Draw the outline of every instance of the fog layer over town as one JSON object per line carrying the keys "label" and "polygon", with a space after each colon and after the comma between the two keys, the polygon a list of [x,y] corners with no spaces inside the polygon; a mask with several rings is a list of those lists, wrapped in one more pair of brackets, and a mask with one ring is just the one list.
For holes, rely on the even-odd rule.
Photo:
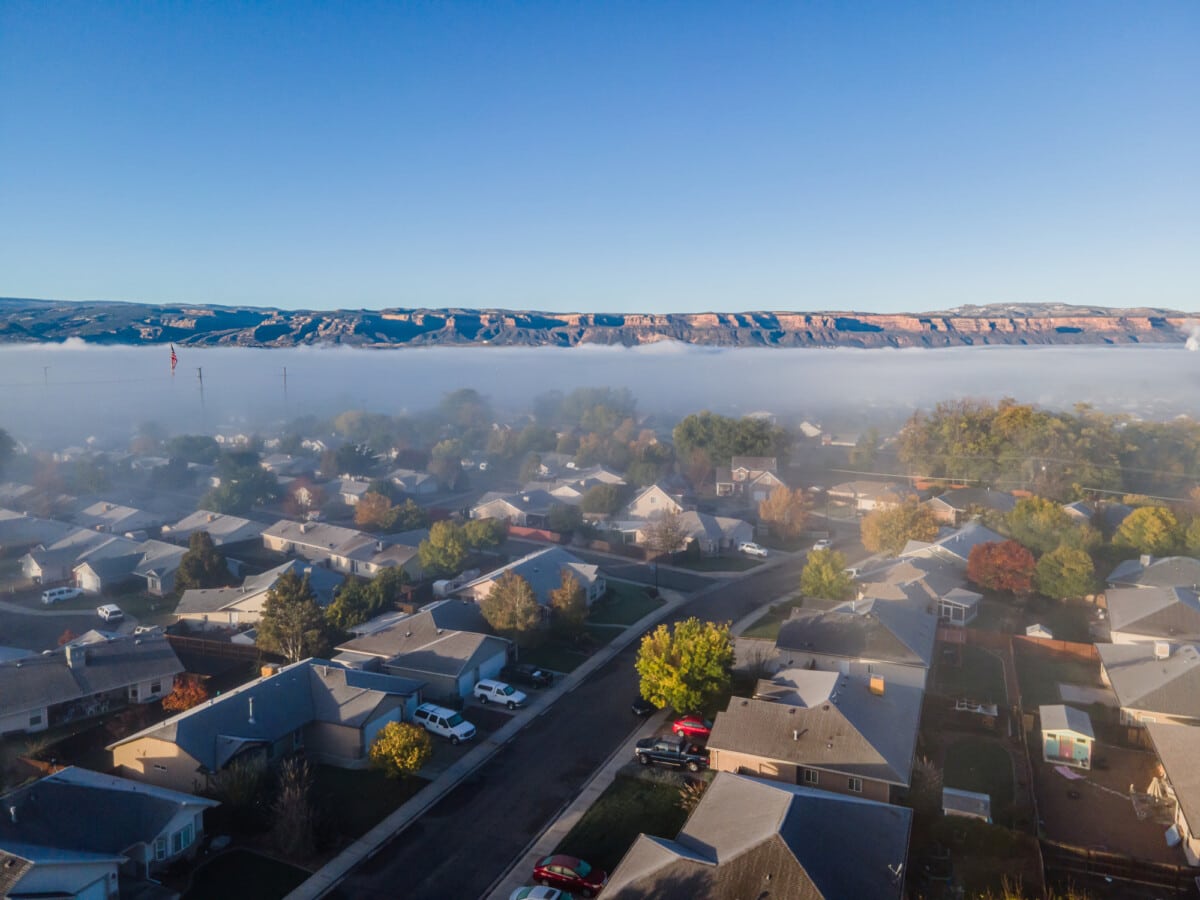
{"label": "fog layer over town", "polygon": [[254,429],[305,414],[326,415],[352,408],[391,413],[428,408],[447,391],[470,386],[489,396],[497,406],[524,410],[538,393],[587,386],[629,387],[643,411],[682,414],[704,408],[733,415],[765,410],[783,416],[816,417],[867,408],[907,411],[953,397],[1012,398],[1058,408],[1085,401],[1107,411],[1126,411],[1150,418],[1195,412],[1200,399],[1200,358],[1179,347],[1009,347],[932,350],[800,350],[706,349],[671,343],[633,348],[590,346],[571,348],[437,348],[404,350],[176,348],[179,364],[171,376],[169,347],[99,347],[71,341],[60,345],[15,345],[0,349],[0,421],[17,438],[38,443],[124,435],[137,423],[155,419],[173,431],[207,431],[235,422]]}

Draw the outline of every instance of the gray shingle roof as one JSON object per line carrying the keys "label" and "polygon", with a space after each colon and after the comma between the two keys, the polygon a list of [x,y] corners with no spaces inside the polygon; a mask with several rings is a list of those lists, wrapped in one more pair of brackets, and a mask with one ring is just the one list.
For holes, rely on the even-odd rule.
{"label": "gray shingle roof", "polygon": [[263,531],[263,525],[244,518],[214,512],[207,510],[198,510],[173,525],[164,526],[163,537],[186,544],[192,533],[203,531],[208,532],[215,546],[259,539]]}
{"label": "gray shingle roof", "polygon": [[1139,559],[1127,560],[1118,565],[1108,577],[1108,584],[1150,587],[1155,586],[1165,587],[1182,586],[1197,589],[1200,585],[1200,559],[1180,556],[1152,559],[1147,566]]}
{"label": "gray shingle roof", "polygon": [[1200,642],[1200,597],[1192,589],[1176,587],[1112,588],[1105,593],[1111,631],[1137,634],[1152,638],[1167,638],[1178,641]]}
{"label": "gray shingle roof", "polygon": [[876,660],[928,668],[931,663],[936,635],[936,616],[921,609],[914,609],[906,602],[869,599],[843,604],[829,611],[799,610],[781,626],[776,645],[781,654],[819,653],[854,659]]}
{"label": "gray shingle roof", "polygon": [[338,646],[339,652],[384,659],[389,666],[436,675],[456,676],[478,664],[479,660],[507,650],[508,642],[490,635],[446,628],[439,625],[440,616],[452,617],[456,614],[426,608],[386,628],[354,639]]}
{"label": "gray shingle roof", "polygon": [[548,547],[525,556],[468,583],[459,589],[460,593],[485,588],[505,573],[511,572],[521,576],[529,583],[539,603],[548,605],[550,592],[561,586],[563,568],[570,569],[582,586],[587,589],[600,575],[599,567],[584,562],[560,547]]}
{"label": "gray shingle roof", "polygon": [[1122,707],[1183,717],[1200,719],[1200,653],[1194,645],[1186,645],[1172,650],[1166,659],[1156,659],[1154,644],[1102,644],[1096,645],[1103,668]]}
{"label": "gray shingle roof", "polygon": [[1090,717],[1084,712],[1074,707],[1062,704],[1044,705],[1039,707],[1039,715],[1042,731],[1070,731],[1094,739],[1095,735],[1091,724]]}
{"label": "gray shingle roof", "polygon": [[1174,791],[1185,820],[1193,834],[1200,826],[1200,767],[1195,763],[1200,757],[1200,728],[1179,725],[1158,723],[1146,723],[1147,730],[1165,773],[1166,777]]}
{"label": "gray shingle roof", "polygon": [[962,488],[948,491],[933,499],[930,503],[938,503],[959,512],[966,512],[973,508],[984,508],[1008,513],[1015,507],[1016,499],[1012,494],[1001,491],[995,491],[985,488]]}

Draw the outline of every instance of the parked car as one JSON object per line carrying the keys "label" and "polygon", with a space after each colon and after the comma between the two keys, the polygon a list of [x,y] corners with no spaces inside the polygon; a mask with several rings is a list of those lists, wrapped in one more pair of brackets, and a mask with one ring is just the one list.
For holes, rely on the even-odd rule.
{"label": "parked car", "polygon": [[119,621],[124,618],[123,612],[116,604],[106,604],[97,607],[96,611],[98,616],[106,622],[110,622]]}
{"label": "parked car", "polygon": [[675,735],[682,737],[707,739],[711,732],[712,722],[697,716],[685,716],[676,720],[672,725],[672,730]]}
{"label": "parked car", "polygon": [[852,578],[855,579],[859,578],[861,574],[861,571],[859,567],[848,567],[843,571]]}
{"label": "parked car", "polygon": [[632,704],[632,712],[639,717],[645,717],[657,711],[657,707],[640,695],[637,695]]}
{"label": "parked car", "polygon": [[553,674],[530,664],[515,663],[504,667],[500,673],[501,679],[511,683],[519,684],[529,687],[549,687],[553,681]]}
{"label": "parked car", "polygon": [[533,870],[533,880],[542,885],[560,888],[586,898],[594,897],[607,882],[607,873],[592,866],[579,858],[560,854],[545,857],[538,861]]}
{"label": "parked car", "polygon": [[753,542],[745,542],[738,545],[738,551],[746,555],[762,558],[766,558],[770,553],[767,549]]}
{"label": "parked car", "polygon": [[556,888],[545,886],[528,886],[518,888],[510,895],[509,900],[571,900],[571,896]]}
{"label": "parked car", "polygon": [[831,539],[821,539],[816,541],[812,547],[812,551],[823,551],[832,549],[833,544]]}
{"label": "parked car", "polygon": [[634,752],[636,758],[641,765],[646,766],[652,763],[686,768],[692,772],[697,772],[709,765],[709,757],[708,752],[690,742],[690,738],[662,736],[638,740]]}
{"label": "parked car", "polygon": [[429,703],[419,705],[414,714],[414,720],[428,731],[448,739],[453,744],[472,739],[476,732],[475,727],[455,711]]}
{"label": "parked car", "polygon": [[41,599],[42,603],[48,605],[68,600],[79,596],[83,593],[82,589],[75,587],[56,587],[42,592]]}
{"label": "parked car", "polygon": [[474,696],[482,703],[495,702],[504,704],[511,710],[524,705],[527,700],[527,695],[504,682],[484,678],[475,684],[473,691]]}

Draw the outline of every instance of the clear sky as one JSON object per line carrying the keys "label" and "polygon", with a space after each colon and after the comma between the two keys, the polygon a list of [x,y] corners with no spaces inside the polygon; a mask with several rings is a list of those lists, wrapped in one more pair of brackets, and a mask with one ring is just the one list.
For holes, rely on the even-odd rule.
{"label": "clear sky", "polygon": [[0,296],[272,305],[290,308],[463,306],[630,312],[772,309],[930,310],[970,303],[1049,301],[1200,308],[1200,2],[700,3],[593,2],[379,3],[4,2],[0,2]]}

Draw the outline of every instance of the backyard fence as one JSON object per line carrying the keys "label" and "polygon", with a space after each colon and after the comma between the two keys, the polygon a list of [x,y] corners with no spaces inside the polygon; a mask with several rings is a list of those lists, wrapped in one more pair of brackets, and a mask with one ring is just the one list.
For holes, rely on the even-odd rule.
{"label": "backyard fence", "polygon": [[207,656],[256,662],[260,660],[271,661],[282,661],[283,657],[265,652],[253,645],[241,644],[192,636],[168,634],[166,638],[176,652],[188,652]]}
{"label": "backyard fence", "polygon": [[1047,874],[1069,879],[1106,879],[1168,890],[1181,896],[1195,896],[1195,870],[1188,867],[1139,859],[1105,851],[1083,848],[1043,839],[1040,843]]}

